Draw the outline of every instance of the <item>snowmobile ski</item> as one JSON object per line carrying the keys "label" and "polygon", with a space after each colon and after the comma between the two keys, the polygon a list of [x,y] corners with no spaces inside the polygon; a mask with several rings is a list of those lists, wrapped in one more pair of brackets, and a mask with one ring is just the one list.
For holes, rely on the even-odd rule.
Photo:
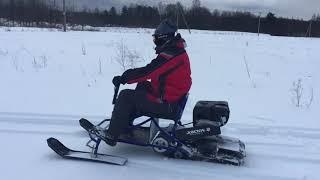
{"label": "snowmobile ski", "polygon": [[122,157],[104,154],[98,154],[100,153],[95,154],[88,152],[73,150],[68,148],[64,145],[58,140],[54,138],[50,137],[52,138],[47,139],[47,143],[49,147],[59,155],[64,158],[69,159],[79,160],[86,161],[109,164],[114,165],[118,165],[122,166],[126,164],[128,160],[127,159]]}

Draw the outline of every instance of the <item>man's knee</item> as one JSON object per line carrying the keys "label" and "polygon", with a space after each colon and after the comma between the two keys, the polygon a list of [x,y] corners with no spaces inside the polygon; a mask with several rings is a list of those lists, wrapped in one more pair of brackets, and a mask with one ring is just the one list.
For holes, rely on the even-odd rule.
{"label": "man's knee", "polygon": [[126,89],[122,90],[119,94],[118,99],[127,99],[133,96],[134,94],[134,90],[129,89]]}
{"label": "man's knee", "polygon": [[148,81],[142,81],[144,82],[139,82],[137,85],[135,90],[142,91],[146,91],[147,92],[151,90],[152,88],[151,83]]}
{"label": "man's knee", "polygon": [[128,106],[130,105],[136,107],[137,105],[142,103],[146,101],[146,92],[142,91],[139,91],[130,89],[125,89],[120,92],[118,97],[117,99],[117,103],[115,104],[119,105],[122,104],[122,106]]}

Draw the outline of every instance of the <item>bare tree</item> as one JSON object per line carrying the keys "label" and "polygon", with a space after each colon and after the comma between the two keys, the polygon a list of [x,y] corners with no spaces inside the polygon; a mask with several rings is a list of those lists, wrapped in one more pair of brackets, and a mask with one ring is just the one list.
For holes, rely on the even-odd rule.
{"label": "bare tree", "polygon": [[312,87],[311,89],[310,98],[308,103],[306,104],[307,108],[310,108],[313,102],[314,98],[314,91]]}
{"label": "bare tree", "polygon": [[253,87],[256,88],[256,84],[255,83],[251,77],[249,66],[247,62],[245,55],[244,57],[244,61],[246,68],[249,80],[251,81]]}
{"label": "bare tree", "polygon": [[120,66],[123,71],[124,71],[130,68],[134,68],[135,67],[137,63],[141,61],[141,57],[140,56],[136,51],[132,51],[128,49],[128,48],[123,41],[122,39],[121,41],[117,46],[117,50],[115,59],[116,61]]}
{"label": "bare tree", "polygon": [[102,62],[100,57],[99,60],[99,74],[102,75],[103,74],[102,71]]}
{"label": "bare tree", "polygon": [[160,22],[162,19],[162,18],[165,14],[165,7],[162,2],[159,2],[158,5],[158,10],[160,18]]}
{"label": "bare tree", "polygon": [[16,9],[16,5],[15,0],[10,0],[10,15],[9,20],[10,18],[12,22],[12,26],[14,26]]}
{"label": "bare tree", "polygon": [[259,16],[258,27],[258,37],[260,35],[260,31],[261,21],[261,12],[259,12]]}
{"label": "bare tree", "polygon": [[82,53],[82,55],[86,55],[87,53],[86,47],[84,43],[83,42],[81,47]]}
{"label": "bare tree", "polygon": [[63,29],[65,33],[66,31],[66,9],[65,0],[63,0]]}
{"label": "bare tree", "polygon": [[302,105],[301,101],[302,101],[303,90],[302,79],[298,79],[297,81],[294,81],[292,85],[293,85],[293,88],[291,89],[293,94],[293,99],[292,99],[296,106],[297,107],[301,107]]}
{"label": "bare tree", "polygon": [[45,69],[47,67],[48,63],[48,58],[44,55],[43,55],[39,57],[38,58],[34,57],[33,58],[32,64],[35,70],[36,68],[37,72],[39,69]]}
{"label": "bare tree", "polygon": [[201,1],[199,0],[193,0],[192,3],[192,8],[200,8],[201,6]]}

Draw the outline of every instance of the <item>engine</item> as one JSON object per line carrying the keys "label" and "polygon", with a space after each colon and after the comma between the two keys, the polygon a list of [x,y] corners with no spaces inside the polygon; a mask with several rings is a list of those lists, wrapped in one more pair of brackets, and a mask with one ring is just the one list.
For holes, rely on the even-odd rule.
{"label": "engine", "polygon": [[221,127],[228,123],[230,112],[228,102],[222,101],[198,101],[193,110],[193,123],[194,127],[198,126],[209,125],[217,127]]}

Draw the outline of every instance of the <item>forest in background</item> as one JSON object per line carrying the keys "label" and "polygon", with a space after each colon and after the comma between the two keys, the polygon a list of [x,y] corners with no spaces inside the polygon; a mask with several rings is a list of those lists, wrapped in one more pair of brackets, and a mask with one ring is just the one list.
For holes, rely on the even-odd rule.
{"label": "forest in background", "polygon": [[[258,33],[256,32],[264,33],[276,36],[320,37],[320,16],[315,14],[310,21],[298,19],[278,17],[272,12],[262,16],[248,12],[212,10],[202,6],[200,0],[193,0],[192,6],[187,8],[180,3],[172,4],[166,4],[160,3],[155,7],[132,4],[128,6],[124,6],[120,9],[113,7],[104,10],[98,9],[91,10],[85,8],[80,10],[71,5],[67,5],[67,24],[71,26],[75,25],[99,27],[110,26],[155,28],[161,20],[167,18],[171,19],[178,24],[180,29],[185,29],[189,28],[203,30],[232,31],[247,32]],[[6,2],[0,0],[0,25],[5,26],[47,27],[59,27],[63,22],[63,11],[61,7],[61,1],[51,0],[9,0]]]}

